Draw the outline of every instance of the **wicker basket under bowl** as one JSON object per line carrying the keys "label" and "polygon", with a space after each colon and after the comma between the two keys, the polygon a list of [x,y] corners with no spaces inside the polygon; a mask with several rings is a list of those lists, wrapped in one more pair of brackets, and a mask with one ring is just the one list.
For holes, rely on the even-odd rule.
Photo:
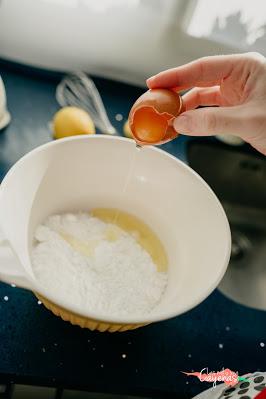
{"label": "wicker basket under bowl", "polygon": [[61,317],[65,321],[67,321],[74,325],[78,325],[78,326],[92,330],[92,331],[97,330],[101,332],[122,332],[135,329],[144,326],[148,324],[118,324],[110,322],[97,320],[84,317],[80,315],[76,314],[57,305],[53,303],[49,300],[39,294],[35,293],[38,299],[42,302],[44,306],[48,309],[55,315]]}

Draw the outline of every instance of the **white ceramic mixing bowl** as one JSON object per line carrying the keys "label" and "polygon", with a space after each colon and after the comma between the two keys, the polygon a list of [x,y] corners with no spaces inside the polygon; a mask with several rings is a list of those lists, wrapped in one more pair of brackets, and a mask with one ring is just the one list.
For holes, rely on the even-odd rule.
{"label": "white ceramic mixing bowl", "polygon": [[[202,302],[217,286],[224,274],[229,261],[231,242],[229,225],[222,206],[208,185],[190,168],[176,158],[157,148],[146,147],[138,151],[134,169],[125,194],[122,190],[132,158],[137,150],[134,141],[123,138],[96,135],[90,136],[83,135],[51,142],[35,149],[22,158],[12,167],[1,184],[0,197],[0,222],[6,239],[16,256],[11,256],[7,246],[0,251],[0,258],[5,256],[5,261],[0,261],[0,277],[3,281],[12,282],[38,293],[48,308],[65,319],[77,324],[94,329],[114,331],[120,331],[180,315]],[[169,261],[169,283],[161,302],[152,313],[143,317],[132,315],[125,317],[110,317],[106,314],[99,314],[93,310],[86,312],[78,307],[67,298],[59,298],[56,292],[49,292],[36,281],[32,271],[30,257],[34,232],[38,224],[42,222],[51,214],[69,211],[85,211],[97,207],[118,208],[135,215],[148,224],[161,240],[167,252]]]}

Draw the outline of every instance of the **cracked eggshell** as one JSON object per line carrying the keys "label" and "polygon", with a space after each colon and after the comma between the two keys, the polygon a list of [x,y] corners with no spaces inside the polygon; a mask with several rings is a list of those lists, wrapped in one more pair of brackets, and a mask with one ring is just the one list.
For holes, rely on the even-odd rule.
{"label": "cracked eggshell", "polygon": [[165,89],[151,89],[138,98],[131,109],[129,116],[129,125],[135,140],[141,144],[161,144],[175,138],[178,134],[172,126],[172,122],[183,110],[182,100],[179,94],[173,90]]}

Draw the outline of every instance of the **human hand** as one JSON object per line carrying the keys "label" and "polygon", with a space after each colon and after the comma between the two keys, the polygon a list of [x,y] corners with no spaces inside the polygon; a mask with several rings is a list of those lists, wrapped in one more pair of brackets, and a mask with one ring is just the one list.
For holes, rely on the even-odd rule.
{"label": "human hand", "polygon": [[[261,54],[255,53],[205,57],[182,66],[164,71],[148,79],[147,84],[150,89],[159,88],[173,88],[177,90],[192,89],[183,96],[185,111],[175,119],[173,125],[176,131],[186,135],[203,136],[222,134],[232,134],[240,137],[266,156],[266,59]],[[205,108],[195,109],[199,106],[208,106]]]}

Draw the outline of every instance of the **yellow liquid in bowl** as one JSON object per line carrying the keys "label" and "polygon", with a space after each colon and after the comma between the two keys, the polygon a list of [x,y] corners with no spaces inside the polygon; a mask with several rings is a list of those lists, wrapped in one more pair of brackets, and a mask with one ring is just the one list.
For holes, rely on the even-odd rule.
{"label": "yellow liquid in bowl", "polygon": [[156,234],[152,231],[150,227],[137,217],[117,209],[109,208],[95,208],[90,213],[91,215],[98,218],[106,223],[110,223],[106,233],[106,238],[110,241],[115,241],[119,236],[119,230],[116,226],[133,236],[142,248],[147,251],[150,255],[159,272],[166,272],[168,267],[168,261],[166,252],[163,245]]}

